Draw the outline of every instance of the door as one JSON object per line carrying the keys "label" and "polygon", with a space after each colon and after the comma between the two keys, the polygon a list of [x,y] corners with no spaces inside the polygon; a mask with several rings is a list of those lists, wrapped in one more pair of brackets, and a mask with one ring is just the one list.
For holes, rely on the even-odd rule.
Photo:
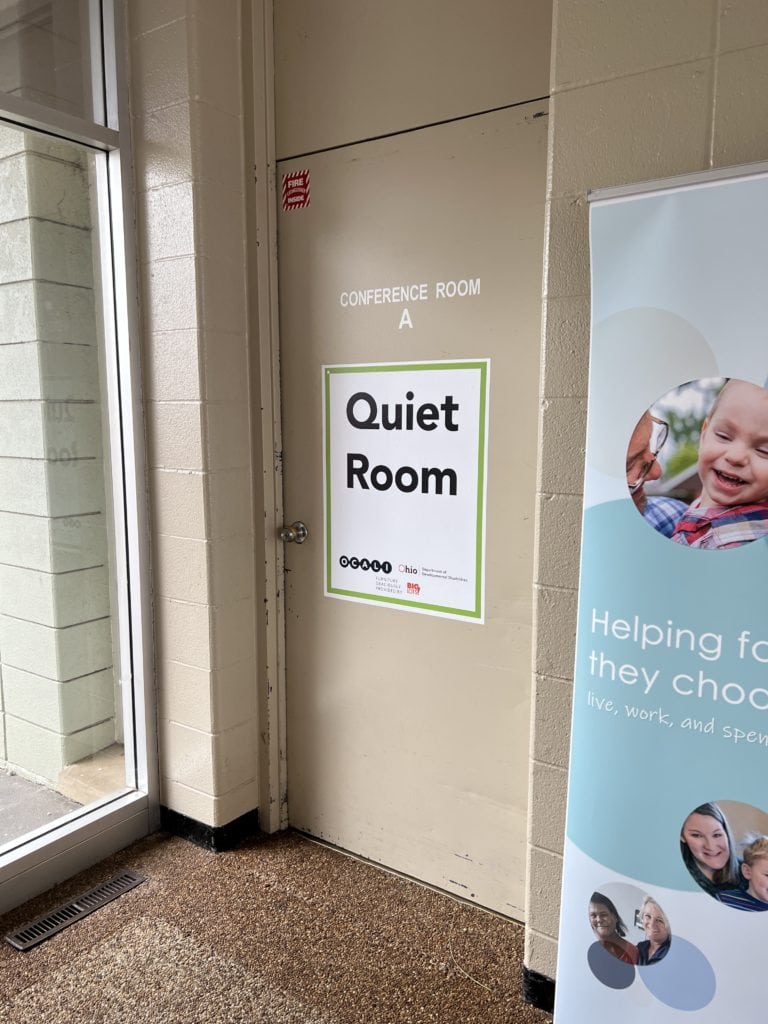
{"label": "door", "polygon": [[[290,824],[365,857],[515,918],[523,917],[525,840],[527,813],[532,570],[547,107],[536,102],[279,163],[280,182],[286,184],[279,226],[279,270],[286,518],[308,524],[309,540],[286,545],[287,750]],[[324,596],[322,369],[324,365],[452,361],[490,359],[484,623]]]}

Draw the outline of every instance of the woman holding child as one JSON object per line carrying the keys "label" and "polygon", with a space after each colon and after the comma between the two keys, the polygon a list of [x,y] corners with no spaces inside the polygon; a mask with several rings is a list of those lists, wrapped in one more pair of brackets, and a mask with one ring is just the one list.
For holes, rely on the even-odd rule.
{"label": "woman holding child", "polygon": [[711,895],[717,897],[719,893],[742,887],[740,868],[730,828],[723,812],[716,803],[709,802],[695,808],[684,821],[680,837],[681,854],[688,870],[699,886]]}
{"label": "woman holding child", "polygon": [[631,496],[641,514],[656,530],[681,545],[710,550],[733,548],[768,536],[768,389],[739,379],[728,379],[715,399],[701,427],[697,468],[702,487],[700,495],[688,506],[674,498],[645,494],[645,486],[663,476],[657,457],[669,434],[668,424],[646,412],[635,427],[627,452],[627,482]]}

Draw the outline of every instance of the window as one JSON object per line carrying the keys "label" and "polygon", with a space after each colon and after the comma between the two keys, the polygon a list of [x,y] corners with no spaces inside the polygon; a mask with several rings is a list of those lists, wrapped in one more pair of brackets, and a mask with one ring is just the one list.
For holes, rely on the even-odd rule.
{"label": "window", "polygon": [[125,223],[113,4],[94,0],[0,0],[0,667],[0,911],[152,829],[156,802],[151,716],[144,695],[150,660],[144,640],[147,611],[142,487],[140,412],[133,382],[138,379],[135,347],[131,338],[132,285],[127,278]]}

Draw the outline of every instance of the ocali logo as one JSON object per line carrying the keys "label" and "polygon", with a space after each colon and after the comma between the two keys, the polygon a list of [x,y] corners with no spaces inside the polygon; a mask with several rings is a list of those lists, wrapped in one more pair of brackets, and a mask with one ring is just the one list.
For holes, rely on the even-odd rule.
{"label": "ocali logo", "polygon": [[371,570],[375,573],[391,574],[392,570],[392,564],[388,561],[370,560],[366,558],[359,559],[358,557],[342,555],[339,559],[339,564],[343,568],[359,569],[365,571]]}

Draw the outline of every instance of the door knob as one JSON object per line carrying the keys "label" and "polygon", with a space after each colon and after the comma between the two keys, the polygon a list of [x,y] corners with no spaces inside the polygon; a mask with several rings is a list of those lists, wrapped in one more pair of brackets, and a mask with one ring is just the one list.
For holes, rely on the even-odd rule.
{"label": "door knob", "polygon": [[308,537],[308,530],[305,524],[300,521],[295,521],[291,526],[283,526],[279,532],[279,536],[281,540],[287,543],[294,542],[301,545]]}

